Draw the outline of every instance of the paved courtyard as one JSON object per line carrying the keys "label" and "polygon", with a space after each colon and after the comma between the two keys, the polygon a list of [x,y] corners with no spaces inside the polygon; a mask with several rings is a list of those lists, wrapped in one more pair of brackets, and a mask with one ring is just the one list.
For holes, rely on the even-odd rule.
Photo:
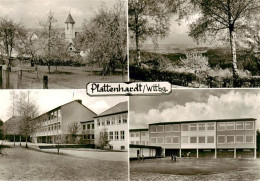
{"label": "paved courtyard", "polygon": [[202,158],[198,159],[194,158],[185,158],[177,159],[177,162],[171,162],[170,158],[164,158],[160,159],[145,160],[144,162],[132,161],[130,163],[130,180],[173,180],[192,181],[196,180],[205,181],[211,180],[210,181],[238,180],[245,181],[260,180],[260,159],[222,159]]}
{"label": "paved courtyard", "polygon": [[23,180],[21,181],[30,180],[74,180],[72,181],[79,180],[127,180],[128,168],[127,162],[121,161],[110,161],[90,158],[76,157],[65,155],[60,155],[51,153],[47,153],[29,149],[22,148],[16,145],[15,147],[3,149],[3,155],[0,155],[0,180]]}

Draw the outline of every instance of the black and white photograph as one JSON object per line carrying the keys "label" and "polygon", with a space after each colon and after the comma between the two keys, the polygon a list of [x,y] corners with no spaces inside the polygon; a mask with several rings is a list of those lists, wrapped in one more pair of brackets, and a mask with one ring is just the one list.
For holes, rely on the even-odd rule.
{"label": "black and white photograph", "polygon": [[0,180],[19,180],[23,181],[48,180],[128,180],[128,98],[126,97],[97,97],[93,98],[86,95],[85,90],[53,90],[49,91],[39,90],[12,90],[1,90],[0,96]]}
{"label": "black and white photograph", "polygon": [[175,87],[214,88],[219,88],[226,87],[230,88],[239,87],[260,87],[259,69],[260,55],[259,56],[260,24],[260,0],[229,0],[225,1],[221,0],[173,0],[157,1],[153,0],[149,1],[145,0],[128,0],[128,21],[130,42],[129,45],[129,59],[130,81],[169,81]]}
{"label": "black and white photograph", "polygon": [[75,89],[84,88],[88,82],[122,82],[128,80],[127,49],[127,2],[124,0],[72,0],[0,0],[0,87],[4,89]]}
{"label": "black and white photograph", "polygon": [[130,97],[129,114],[130,114],[129,127],[129,137],[130,180],[237,180],[259,180],[260,154],[260,116],[259,112],[260,106],[260,89],[247,89],[241,90],[235,89],[206,89],[202,90],[192,89],[175,89],[169,96],[148,96]]}

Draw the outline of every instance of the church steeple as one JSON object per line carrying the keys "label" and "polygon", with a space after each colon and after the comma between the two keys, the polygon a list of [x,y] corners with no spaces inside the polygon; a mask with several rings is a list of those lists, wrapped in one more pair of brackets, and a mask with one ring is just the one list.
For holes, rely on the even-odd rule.
{"label": "church steeple", "polygon": [[73,39],[75,38],[75,26],[74,28],[75,22],[72,17],[70,13],[70,11],[68,15],[68,16],[65,22],[65,37],[66,41],[71,42],[69,43],[73,43]]}

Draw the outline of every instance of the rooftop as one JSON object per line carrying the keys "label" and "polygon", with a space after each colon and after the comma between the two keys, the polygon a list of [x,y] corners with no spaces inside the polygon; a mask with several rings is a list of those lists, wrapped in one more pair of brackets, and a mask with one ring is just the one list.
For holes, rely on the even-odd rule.
{"label": "rooftop", "polygon": [[103,112],[100,114],[96,116],[96,118],[98,117],[109,116],[107,115],[112,115],[125,112],[128,112],[128,102],[126,101],[124,102],[119,103]]}
{"label": "rooftop", "polygon": [[75,22],[72,17],[70,13],[69,14],[65,22],[66,23],[70,23],[75,24]]}
{"label": "rooftop", "polygon": [[197,120],[183,121],[167,122],[162,122],[152,123],[148,125],[161,125],[172,124],[187,123],[191,123],[195,122],[193,123],[200,122],[219,122],[234,121],[254,121],[257,119],[253,118],[239,118],[235,119],[223,119],[207,120]]}

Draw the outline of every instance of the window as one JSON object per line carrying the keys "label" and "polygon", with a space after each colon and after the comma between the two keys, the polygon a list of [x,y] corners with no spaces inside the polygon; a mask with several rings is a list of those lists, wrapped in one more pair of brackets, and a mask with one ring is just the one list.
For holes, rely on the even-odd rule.
{"label": "window", "polygon": [[156,138],[150,138],[150,142],[154,144],[156,144]]}
{"label": "window", "polygon": [[182,131],[188,131],[188,124],[183,124],[182,127]]}
{"label": "window", "polygon": [[135,133],[131,133],[130,135],[131,137],[135,137]]}
{"label": "window", "polygon": [[181,139],[181,142],[184,143],[188,143],[188,137],[187,136],[183,136]]}
{"label": "window", "polygon": [[226,129],[229,130],[235,130],[235,122],[227,122],[226,125]]}
{"label": "window", "polygon": [[97,125],[100,126],[100,121],[101,120],[97,119]]}
{"label": "window", "polygon": [[207,123],[207,130],[215,130],[215,126],[214,123]]}
{"label": "window", "polygon": [[157,143],[159,144],[163,144],[164,142],[164,138],[162,136],[161,138],[157,138]]}
{"label": "window", "polygon": [[236,143],[244,143],[244,136],[242,135],[237,135],[236,138]]}
{"label": "window", "polygon": [[144,131],[142,131],[141,134],[141,136],[145,137],[146,136],[146,132]]}
{"label": "window", "polygon": [[91,136],[92,135],[87,135],[87,139],[90,140]]}
{"label": "window", "polygon": [[121,150],[125,150],[125,146],[121,146]]}
{"label": "window", "polygon": [[139,145],[139,141],[136,141],[136,145]]}
{"label": "window", "polygon": [[190,143],[197,143],[197,137],[190,137]]}
{"label": "window", "polygon": [[115,131],[115,140],[118,140],[119,138],[119,132],[117,131]]}
{"label": "window", "polygon": [[165,137],[165,144],[169,144],[173,142],[172,141],[171,137]]}
{"label": "window", "polygon": [[197,131],[197,124],[190,124],[190,131]]}
{"label": "window", "polygon": [[120,135],[122,141],[123,140],[125,139],[125,135],[124,131],[120,131]]}
{"label": "window", "polygon": [[105,126],[105,121],[102,121],[102,125]]}
{"label": "window", "polygon": [[115,120],[115,116],[112,116],[111,119],[111,124],[114,125],[116,124]]}
{"label": "window", "polygon": [[152,133],[156,133],[157,131],[157,129],[156,125],[152,125],[151,127],[150,125],[150,132]]}
{"label": "window", "polygon": [[218,123],[218,131],[224,131],[225,129],[225,123]]}
{"label": "window", "polygon": [[113,131],[110,131],[109,134],[109,140],[113,140]]}
{"label": "window", "polygon": [[159,133],[163,133],[164,131],[164,126],[162,125],[158,125],[157,132]]}
{"label": "window", "polygon": [[107,125],[110,125],[110,120],[107,120]]}
{"label": "window", "polygon": [[228,135],[227,138],[227,143],[234,143],[235,141],[235,137],[232,135]]}
{"label": "window", "polygon": [[199,137],[199,143],[206,143],[205,138],[205,136],[201,137]]}
{"label": "window", "polygon": [[92,134],[92,140],[96,139],[95,138],[94,134],[93,136]]}
{"label": "window", "polygon": [[145,141],[141,141],[141,144],[144,145],[145,145]]}
{"label": "window", "polygon": [[90,124],[87,124],[87,128],[89,131],[90,127]]}
{"label": "window", "polygon": [[135,144],[135,142],[133,141],[131,141],[131,144]]}
{"label": "window", "polygon": [[214,143],[214,136],[207,136],[207,143]]}
{"label": "window", "polygon": [[253,130],[254,128],[254,122],[250,121],[251,122],[248,121],[246,122],[245,123],[245,129],[248,130]]}
{"label": "window", "polygon": [[94,123],[92,123],[92,129],[94,129]]}
{"label": "window", "polygon": [[173,125],[165,125],[165,132],[172,132],[173,131],[172,126]]}
{"label": "window", "polygon": [[86,125],[83,125],[83,130],[87,129],[86,128]]}
{"label": "window", "polygon": [[127,114],[124,114],[123,117],[123,123],[127,123]]}
{"label": "window", "polygon": [[218,137],[218,143],[220,144],[224,144],[225,142],[225,136],[221,136],[223,135],[219,136]]}
{"label": "window", "polygon": [[245,138],[245,142],[248,143],[254,143],[254,137],[251,135],[246,135]]}
{"label": "window", "polygon": [[179,142],[179,137],[177,136],[173,136],[172,139],[172,143],[174,144],[178,144]]}
{"label": "window", "polygon": [[201,131],[205,131],[205,124],[198,124],[198,128],[199,126],[198,130]]}
{"label": "window", "polygon": [[244,130],[244,122],[236,122],[236,130]]}
{"label": "window", "polygon": [[140,137],[140,132],[136,132],[136,137]]}
{"label": "window", "polygon": [[86,140],[86,135],[84,135],[83,138],[83,140]]}

